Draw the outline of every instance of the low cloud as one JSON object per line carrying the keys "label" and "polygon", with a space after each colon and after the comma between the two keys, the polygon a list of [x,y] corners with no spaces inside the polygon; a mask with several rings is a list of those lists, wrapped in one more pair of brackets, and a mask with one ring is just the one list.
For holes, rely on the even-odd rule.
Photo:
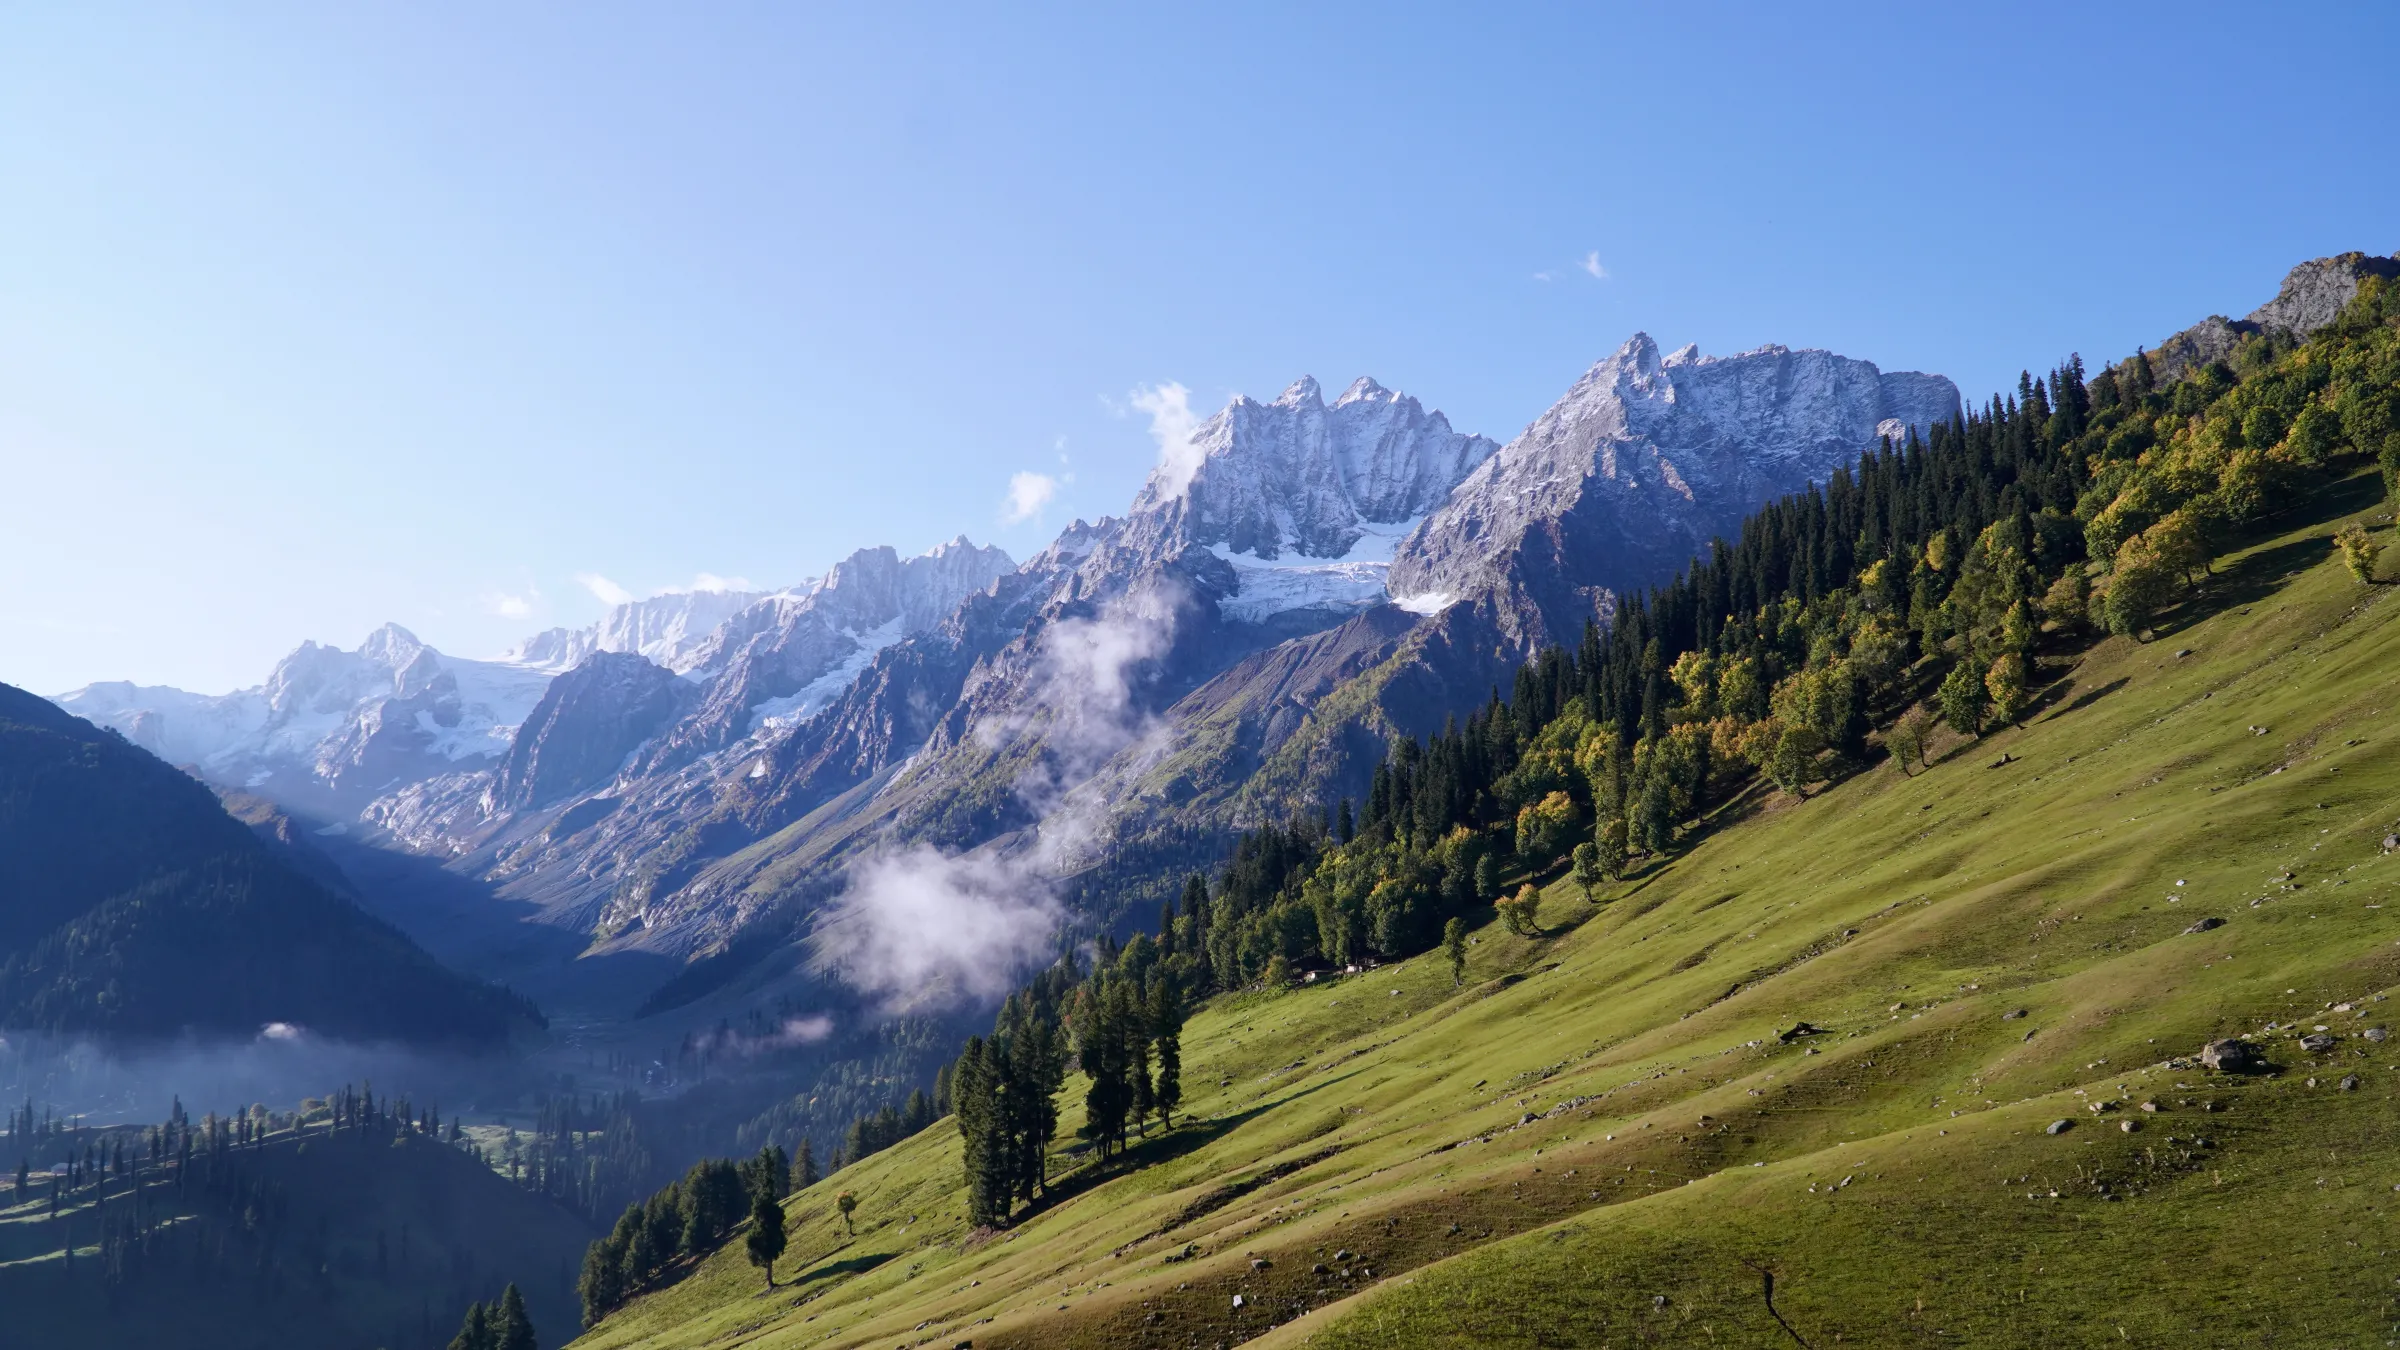
{"label": "low cloud", "polygon": [[578,573],[575,579],[604,604],[615,606],[630,603],[635,599],[632,593],[608,578],[596,573]]}
{"label": "low cloud", "polygon": [[992,1001],[1008,993],[1020,971],[1043,957],[1063,915],[1051,885],[1018,862],[987,851],[952,855],[923,844],[863,861],[852,868],[848,888],[817,934],[821,962],[854,987],[906,1007],[936,1006],[961,1000]]}
{"label": "low cloud", "polygon": [[1129,397],[1130,407],[1150,416],[1150,432],[1158,447],[1158,464],[1151,478],[1160,496],[1171,498],[1184,492],[1203,460],[1203,452],[1193,441],[1201,422],[1190,409],[1188,388],[1170,380],[1160,385],[1136,388]]}
{"label": "low cloud", "polygon": [[722,577],[712,573],[700,572],[688,586],[672,586],[661,589],[657,594],[680,594],[693,593],[720,594],[754,589],[752,583],[745,577]]}
{"label": "low cloud", "polygon": [[786,1018],[777,1027],[763,1034],[754,1034],[729,1026],[694,1041],[694,1049],[716,1056],[730,1055],[744,1058],[771,1052],[797,1048],[822,1041],[831,1035],[834,1025],[831,1017],[823,1014]]}
{"label": "low cloud", "polygon": [[986,749],[1003,755],[1026,736],[1039,736],[1042,753],[1016,777],[1013,791],[1039,824],[1030,841],[1005,841],[956,855],[923,845],[862,860],[814,936],[820,964],[859,989],[907,1007],[997,999],[1009,991],[1023,970],[1047,957],[1065,915],[1055,878],[1099,833],[1108,805],[1092,788],[1095,773],[1114,757],[1131,750],[1138,761],[1163,753],[1169,742],[1164,721],[1141,707],[1136,688],[1143,665],[1164,655],[1174,639],[1181,588],[1165,583],[1115,598],[1093,616],[1059,620],[1043,630],[1034,652],[1023,705],[978,724],[973,734]]}
{"label": "low cloud", "polygon": [[1597,280],[1606,280],[1609,274],[1601,264],[1596,250],[1586,254],[1579,265],[1588,275]]}
{"label": "low cloud", "polygon": [[533,615],[542,598],[539,589],[530,587],[521,595],[504,592],[490,592],[482,597],[483,607],[491,614],[511,620],[525,620]]}
{"label": "low cloud", "polygon": [[1056,498],[1061,481],[1049,475],[1030,471],[1018,471],[1011,476],[1002,512],[1002,521],[1007,524],[1016,524],[1034,518]]}

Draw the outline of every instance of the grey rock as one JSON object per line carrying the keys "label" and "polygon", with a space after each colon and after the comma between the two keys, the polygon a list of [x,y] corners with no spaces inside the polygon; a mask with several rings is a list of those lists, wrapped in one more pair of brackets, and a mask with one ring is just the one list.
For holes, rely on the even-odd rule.
{"label": "grey rock", "polygon": [[2244,1072],[2252,1070],[2263,1064],[2263,1060],[2251,1045],[2238,1039],[2226,1038],[2209,1042],[2201,1049],[2199,1057],[2203,1067],[2226,1072]]}
{"label": "grey rock", "polygon": [[2268,332],[2292,339],[2304,339],[2330,324],[2355,295],[2360,281],[2367,276],[2400,277],[2400,260],[2352,252],[2304,262],[2288,272],[2276,296],[2240,321],[2213,316],[2161,343],[2151,357],[2159,379],[2174,380],[2193,367],[2228,359],[2248,336]]}
{"label": "grey rock", "polygon": [[2075,1122],[2071,1119],[2062,1118],[2049,1123],[2044,1132],[2051,1135],[2058,1135],[2063,1134],[2073,1129]]}
{"label": "grey rock", "polygon": [[2311,1054],[2321,1054],[2333,1049],[2338,1040],[2335,1036],[2323,1033],[2312,1033],[2300,1037],[2298,1043],[2301,1048]]}
{"label": "grey rock", "polygon": [[2194,934],[2203,933],[2224,926],[2226,920],[2220,917],[2211,916],[2199,920],[2183,930],[2185,934]]}
{"label": "grey rock", "polygon": [[2366,1030],[2362,1033],[2363,1037],[2370,1042],[2381,1043],[2388,1039],[2389,1034],[2387,1029],[2382,1027],[2374,1027]]}
{"label": "grey rock", "polygon": [[2360,1085],[2360,1079],[2355,1075],[2344,1076],[2339,1085],[2342,1091],[2356,1091]]}
{"label": "grey rock", "polygon": [[596,651],[571,670],[555,678],[519,729],[497,770],[490,794],[496,806],[512,810],[540,807],[608,783],[628,757],[669,723],[693,688],[670,671],[630,652]]}

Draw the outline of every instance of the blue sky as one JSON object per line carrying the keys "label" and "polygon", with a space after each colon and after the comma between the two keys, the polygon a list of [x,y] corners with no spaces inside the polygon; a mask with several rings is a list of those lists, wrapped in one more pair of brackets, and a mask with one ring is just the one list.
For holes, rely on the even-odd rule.
{"label": "blue sky", "polygon": [[[1782,341],[1950,375],[1976,397],[2070,351],[2112,357],[2214,311],[2244,313],[2300,258],[2400,245],[2400,189],[2390,138],[2392,6],[2209,9],[1717,6],[851,7],[368,5],[0,8],[0,679],[50,693],[103,677],[217,690],[253,682],[303,637],[349,646],[388,618],[450,652],[491,655],[525,632],[597,616],[596,587],[642,594],[711,576],[782,585],[873,543],[916,552],[961,532],[1028,556],[1070,519],[1122,510],[1156,454],[1139,391],[1180,384],[1200,416],[1237,391],[1268,397],[1303,372],[1335,389],[1364,373],[1505,440],[1635,329],[1717,353]],[[1040,510],[1009,520],[1016,474],[1055,480]]]}

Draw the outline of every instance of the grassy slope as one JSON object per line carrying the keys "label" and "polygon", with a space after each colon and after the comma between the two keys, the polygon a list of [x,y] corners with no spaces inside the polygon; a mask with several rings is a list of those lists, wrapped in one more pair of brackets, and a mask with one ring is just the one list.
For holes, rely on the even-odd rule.
{"label": "grassy slope", "polygon": [[[1762,1268],[1775,1274],[1775,1307],[1809,1345],[2363,1344],[2397,1322],[2400,1046],[2346,1035],[2330,1055],[2308,1057],[2283,1033],[2262,1037],[2283,1074],[2243,1081],[2163,1063],[2213,1037],[2296,1020],[2349,1034],[2387,1021],[2382,992],[2400,980],[2400,865],[2378,847],[2400,811],[2400,766],[2385,743],[2400,688],[2392,591],[2351,582],[2324,543],[2343,508],[2367,508],[2356,481],[2326,495],[2314,518],[2221,563],[2211,610],[2145,645],[2113,639],[2090,652],[2037,715],[1908,778],[1888,764],[1806,801],[1750,808],[1667,866],[1614,887],[1597,909],[1552,886],[1538,942],[1483,928],[1463,990],[1434,955],[1332,985],[1212,1003],[1185,1036],[1192,1124],[1138,1148],[1146,1167],[1066,1185],[1061,1199],[993,1239],[967,1239],[960,1224],[956,1134],[940,1127],[794,1198],[785,1288],[765,1297],[735,1242],[678,1286],[630,1306],[585,1339],[596,1346],[1217,1346],[1267,1335],[1269,1344],[1793,1344],[1762,1299]],[[860,1234],[844,1238],[830,1208],[837,1186],[860,1195]],[[1787,1047],[1774,1034],[1804,1018],[1827,1033]]]}

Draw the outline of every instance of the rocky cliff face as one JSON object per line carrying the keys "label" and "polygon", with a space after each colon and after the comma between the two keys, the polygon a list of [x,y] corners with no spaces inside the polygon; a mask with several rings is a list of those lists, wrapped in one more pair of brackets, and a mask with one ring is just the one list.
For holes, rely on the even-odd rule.
{"label": "rocky cliff face", "polygon": [[2238,321],[2215,315],[2163,342],[2150,354],[2159,378],[2174,379],[2196,366],[2229,359],[2246,337],[2267,332],[2292,340],[2303,339],[2330,324],[2355,295],[2361,281],[2367,277],[2400,278],[2400,257],[2383,257],[2351,252],[2301,263],[2286,275],[2276,297]]}
{"label": "rocky cliff face", "polygon": [[516,810],[540,807],[608,783],[628,758],[667,725],[685,702],[691,688],[668,670],[636,654],[600,651],[552,681],[540,701],[518,729],[509,750],[495,770],[489,798],[497,809]]}
{"label": "rocky cliff face", "polygon": [[1772,346],[1730,357],[1706,357],[1691,346],[1664,358],[1647,334],[1636,334],[1476,472],[1400,547],[1388,583],[1403,607],[1434,614],[1464,600],[1490,601],[1507,641],[1520,655],[1578,634],[1585,619],[1604,616],[1612,593],[1667,577],[1763,502],[1818,481],[1886,437],[1898,440],[1958,414],[1958,391],[1945,377],[1883,372],[1871,363],[1825,352]]}

